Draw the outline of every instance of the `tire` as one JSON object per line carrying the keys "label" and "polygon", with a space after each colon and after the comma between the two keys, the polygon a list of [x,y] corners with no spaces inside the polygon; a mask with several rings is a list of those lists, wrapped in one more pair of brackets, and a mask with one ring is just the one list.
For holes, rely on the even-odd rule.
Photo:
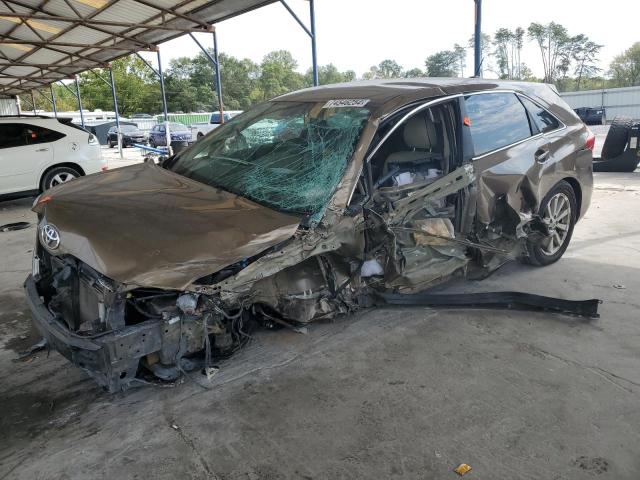
{"label": "tire", "polygon": [[631,118],[624,116],[616,116],[611,124],[610,129],[604,142],[601,154],[601,158],[607,160],[620,156],[625,150],[629,137],[629,133],[633,125],[633,121]]}
{"label": "tire", "polygon": [[62,167],[55,167],[44,174],[41,183],[41,190],[44,191],[63,183],[65,183],[81,176],[81,173],[73,168],[64,166]]}
{"label": "tire", "polygon": [[157,146],[154,140],[150,139],[152,140],[149,140],[149,146],[152,148],[157,148]]}
{"label": "tire", "polygon": [[109,148],[114,148],[114,145],[112,141],[110,139],[109,141]]}
{"label": "tire", "polygon": [[[566,181],[561,181],[552,188],[542,200],[538,214],[547,222],[551,223],[551,236],[536,243],[528,242],[526,247],[528,256],[524,259],[526,263],[538,266],[547,266],[559,260],[569,245],[578,215],[576,197],[573,188]],[[556,215],[552,215],[554,209],[558,210]],[[568,207],[568,214],[564,214]]]}

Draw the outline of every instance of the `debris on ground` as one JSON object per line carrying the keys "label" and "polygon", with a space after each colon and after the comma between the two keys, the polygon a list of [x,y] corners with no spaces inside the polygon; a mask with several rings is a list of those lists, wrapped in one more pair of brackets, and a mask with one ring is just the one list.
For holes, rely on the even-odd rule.
{"label": "debris on ground", "polygon": [[461,464],[456,468],[454,469],[454,473],[455,472],[461,476],[465,475],[467,473],[473,469],[468,464]]}

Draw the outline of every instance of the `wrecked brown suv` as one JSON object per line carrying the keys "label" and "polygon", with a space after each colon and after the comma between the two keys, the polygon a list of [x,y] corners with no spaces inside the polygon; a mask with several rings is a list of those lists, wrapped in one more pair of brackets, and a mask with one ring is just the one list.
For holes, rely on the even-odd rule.
{"label": "wrecked brown suv", "polygon": [[35,324],[49,344],[111,391],[123,390],[142,375],[173,381],[185,371],[205,367],[237,350],[248,338],[251,324],[297,326],[372,306],[381,295],[401,296],[420,292],[457,274],[480,278],[514,257],[542,267],[559,259],[567,248],[575,223],[585,213],[591,198],[593,135],[548,85],[457,78],[360,82],[309,89],[282,96],[239,115],[187,149],[159,164],[144,163],[78,179],[45,192],[35,203],[39,226],[32,273],[24,284]]}

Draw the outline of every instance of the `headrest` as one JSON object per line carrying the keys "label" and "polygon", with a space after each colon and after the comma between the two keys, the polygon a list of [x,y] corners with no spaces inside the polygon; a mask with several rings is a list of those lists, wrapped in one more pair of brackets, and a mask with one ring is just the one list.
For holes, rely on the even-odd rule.
{"label": "headrest", "polygon": [[407,121],[404,127],[403,134],[404,140],[407,146],[411,148],[427,150],[437,146],[437,136],[434,123],[424,115],[416,115]]}

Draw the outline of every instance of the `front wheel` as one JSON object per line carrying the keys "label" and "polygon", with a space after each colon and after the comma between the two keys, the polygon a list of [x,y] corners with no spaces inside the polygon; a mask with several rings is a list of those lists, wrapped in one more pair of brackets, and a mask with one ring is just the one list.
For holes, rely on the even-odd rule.
{"label": "front wheel", "polygon": [[560,259],[569,245],[578,214],[577,209],[577,202],[574,190],[567,182],[561,181],[550,190],[541,202],[539,214],[549,231],[549,236],[535,243],[527,242],[528,263],[539,266],[549,265]]}

